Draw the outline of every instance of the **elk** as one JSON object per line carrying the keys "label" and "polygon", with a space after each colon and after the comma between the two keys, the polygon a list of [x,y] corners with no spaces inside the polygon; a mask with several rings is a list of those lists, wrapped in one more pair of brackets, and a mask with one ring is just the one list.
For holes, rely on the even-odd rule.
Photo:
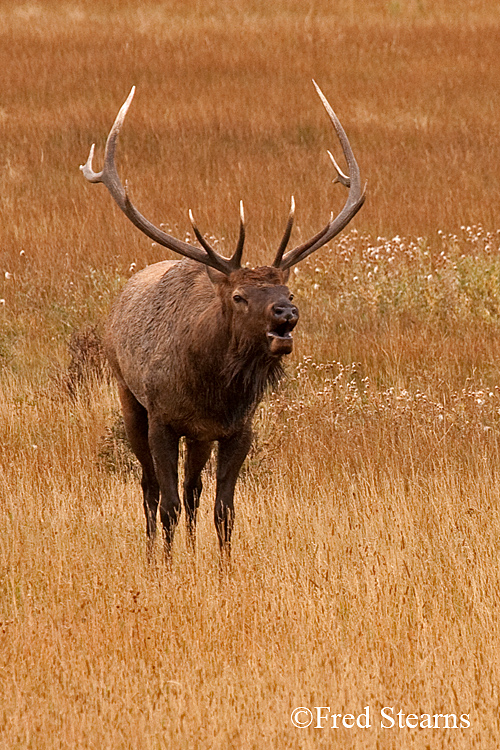
{"label": "elk", "polygon": [[175,529],[181,512],[178,484],[179,439],[185,437],[185,459],[183,495],[188,537],[194,553],[196,520],[202,488],[201,474],[216,441],[218,445],[214,518],[222,560],[229,561],[234,517],[233,499],[238,475],[251,444],[253,415],[268,386],[275,385],[283,374],[282,359],[293,350],[292,332],[300,316],[287,285],[290,268],[321,248],[344,229],[364,203],[365,193],[362,189],[359,168],[344,129],[320,88],[313,82],[341,143],[348,168],[346,176],[329,152],[339,182],[348,189],[347,201],[338,215],[307,241],[286,252],[293,225],[295,206],[293,197],[285,231],[272,265],[250,269],[241,265],[245,234],[245,219],[241,202],[239,240],[230,259],[217,253],[202,234],[188,211],[199,247],[178,239],[156,227],[134,207],[115,167],[115,150],[119,133],[134,95],[134,86],[119,112],[106,141],[103,171],[96,173],[92,168],[94,144],[86,163],[80,167],[88,182],[103,183],[126,217],[149,238],[185,258],[154,263],[132,277],[113,306],[106,325],[104,343],[106,353],[117,383],[127,436],[142,468],[142,487],[147,536],[147,555],[151,559],[156,531],[158,505],[163,528],[165,556],[169,562]]}

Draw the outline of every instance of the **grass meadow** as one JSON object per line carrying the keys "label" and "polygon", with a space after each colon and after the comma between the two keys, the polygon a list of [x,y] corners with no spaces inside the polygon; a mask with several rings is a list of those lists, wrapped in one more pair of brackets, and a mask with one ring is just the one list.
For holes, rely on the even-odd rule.
{"label": "grass meadow", "polygon": [[[0,15],[0,750],[317,749],[496,749],[500,741],[500,576],[498,564],[500,521],[500,18],[493,0],[245,0],[2,2]],[[284,383],[261,404],[255,423],[256,440],[238,483],[232,573],[221,580],[213,521],[214,477],[209,465],[201,505],[196,562],[188,554],[182,522],[175,539],[172,571],[147,567],[139,474],[123,439],[115,388],[102,373],[97,339],[111,301],[134,271],[169,255],[133,229],[101,186],[86,183],[79,170],[95,140],[98,167],[107,131],[133,83],[138,89],[121,136],[117,163],[138,208],[182,238],[189,236],[188,208],[228,254],[238,233],[238,200],[243,199],[248,220],[246,261],[268,263],[282,234],[292,192],[297,202],[295,244],[318,230],[344,199],[325,151],[340,149],[310,80],[317,79],[347,131],[368,187],[366,204],[343,236],[299,266],[290,283],[302,315]],[[290,721],[293,708],[320,706],[342,715],[370,711],[371,727],[297,727]],[[397,714],[468,716],[469,725],[429,728],[398,725]],[[393,706],[396,726],[381,727],[380,709]]]}

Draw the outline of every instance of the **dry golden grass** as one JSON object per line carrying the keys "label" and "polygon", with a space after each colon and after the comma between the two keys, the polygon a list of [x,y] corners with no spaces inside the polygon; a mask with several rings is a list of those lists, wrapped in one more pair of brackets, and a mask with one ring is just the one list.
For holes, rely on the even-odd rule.
{"label": "dry golden grass", "polygon": [[[499,740],[499,638],[500,348],[500,138],[498,133],[500,20],[495,2],[436,0],[277,2],[127,2],[83,0],[71,3],[1,3],[0,443],[0,746],[1,750],[225,748],[497,748]],[[282,232],[291,192],[297,200],[297,241],[315,231],[341,202],[324,149],[338,146],[309,80],[318,80],[346,127],[368,185],[368,201],[354,223],[356,229],[300,267],[292,282],[302,316],[286,383],[262,405],[256,420],[257,440],[238,485],[233,574],[220,581],[212,516],[214,481],[209,469],[202,502],[196,567],[187,553],[182,524],[175,542],[173,570],[150,570],[144,560],[144,523],[137,477],[121,438],[114,387],[94,375],[68,391],[68,342],[73,331],[99,328],[112,298],[134,270],[166,256],[128,225],[102,187],[86,185],[78,169],[95,140],[99,159],[109,126],[132,84],[139,87],[120,140],[119,165],[137,205],[156,222],[164,221],[182,237],[188,231],[187,208],[228,249],[236,241],[238,200],[244,198],[248,222],[248,260],[267,262]],[[360,713],[369,704],[373,716],[370,729],[295,729],[289,716],[296,706],[330,706],[332,713]],[[470,729],[381,729],[378,713],[383,705],[414,714],[469,714]],[[85,371],[85,335],[80,351]]]}

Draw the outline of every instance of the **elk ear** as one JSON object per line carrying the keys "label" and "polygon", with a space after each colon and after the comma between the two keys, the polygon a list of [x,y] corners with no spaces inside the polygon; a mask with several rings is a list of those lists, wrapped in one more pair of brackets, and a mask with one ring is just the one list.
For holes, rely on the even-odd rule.
{"label": "elk ear", "polygon": [[213,285],[218,285],[222,284],[227,280],[227,276],[222,272],[207,265],[205,267],[208,276]]}
{"label": "elk ear", "polygon": [[288,281],[290,274],[290,268],[286,268],[285,270],[282,270],[282,274],[283,282],[286,284]]}

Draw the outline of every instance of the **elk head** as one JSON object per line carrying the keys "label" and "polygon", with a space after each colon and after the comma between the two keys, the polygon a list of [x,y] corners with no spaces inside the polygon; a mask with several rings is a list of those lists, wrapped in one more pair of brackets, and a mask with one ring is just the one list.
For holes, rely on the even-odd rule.
{"label": "elk head", "polygon": [[241,268],[232,272],[228,276],[210,269],[209,274],[216,292],[221,300],[224,312],[223,317],[228,323],[237,350],[246,350],[253,349],[254,353],[268,354],[272,356],[281,356],[291,352],[293,344],[292,332],[296,325],[299,315],[297,307],[292,303],[293,295],[286,285],[287,273],[273,267],[261,267],[255,269]]}
{"label": "elk head", "polygon": [[240,202],[240,227],[238,243],[231,258],[226,258],[215,251],[199,230],[190,211],[189,216],[200,248],[175,238],[155,226],[138,211],[129,199],[127,185],[123,186],[115,166],[114,155],[119,133],[135,92],[134,86],[119,112],[106,142],[103,171],[96,173],[92,167],[94,148],[92,144],[87,163],[80,167],[88,181],[104,183],[116,203],[134,225],[155,242],[175,252],[205,265],[211,279],[233,320],[235,331],[241,330],[243,339],[251,334],[250,328],[266,332],[260,337],[271,355],[280,356],[291,352],[293,344],[292,331],[298,321],[298,310],[292,303],[292,296],[286,285],[290,268],[298,263],[329,242],[345,228],[363,204],[365,197],[361,184],[359,168],[342,125],[317,84],[313,81],[316,90],[329,116],[341,144],[348,167],[349,175],[343,174],[329,150],[328,152],[336,172],[335,182],[339,182],[349,189],[345,205],[335,219],[332,214],[326,226],[304,243],[286,252],[294,221],[295,205],[293,195],[286,228],[272,265],[254,269],[242,268],[241,262],[245,238],[245,223],[243,206]]}

